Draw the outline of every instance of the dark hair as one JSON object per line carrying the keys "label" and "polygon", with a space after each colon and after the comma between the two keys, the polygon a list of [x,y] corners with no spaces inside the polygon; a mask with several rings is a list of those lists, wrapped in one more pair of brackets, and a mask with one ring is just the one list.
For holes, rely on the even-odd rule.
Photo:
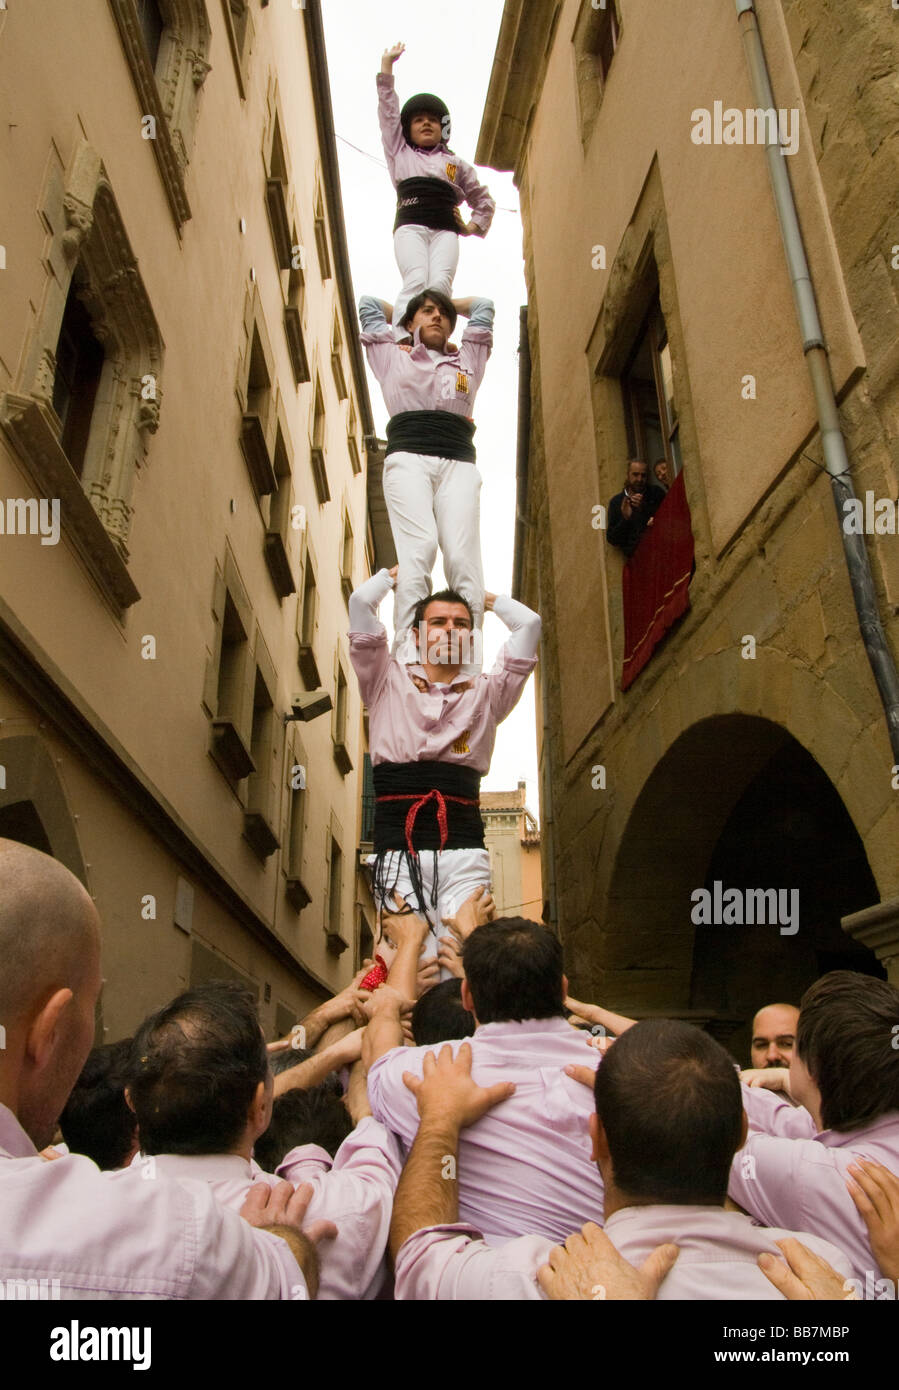
{"label": "dark hair", "polygon": [[[292,1047],[270,1054],[269,1063],[274,1077],[316,1056],[313,1050],[306,1048],[292,1048]],[[332,1073],[318,1084],[331,1091],[339,1097],[343,1094],[342,1088],[336,1075]]]}
{"label": "dark hair", "polygon": [[270,1075],[267,1053],[252,992],[233,982],[214,981],[184,993],[143,1022],[133,1041],[128,1067],[128,1083],[140,1130],[141,1150],[145,1153],[213,1154],[227,1152],[245,1131],[249,1109],[258,1085]]}
{"label": "dark hair", "polygon": [[461,999],[461,979],[453,978],[441,982],[426,991],[417,1001],[411,1014],[411,1028],[416,1045],[425,1046],[449,1040],[471,1037],[475,1030],[474,1016],[463,1005]]}
{"label": "dark hair", "polygon": [[471,607],[467,600],[458,592],[449,588],[425,595],[425,596],[417,602],[413,616],[413,627],[417,631],[424,618],[428,607],[434,602],[456,603],[464,606],[468,612],[469,618],[473,626],[473,615]]}
{"label": "dark hair", "polygon": [[90,1052],[59,1119],[62,1136],[70,1151],[90,1157],[102,1170],[122,1167],[133,1151],[137,1119],[124,1098],[125,1067],[132,1043],[131,1038],[97,1047]]}
{"label": "dark hair", "polygon": [[311,1059],[315,1055],[312,1049],[305,1048],[289,1048],[269,1054],[269,1063],[273,1077],[301,1063]]}
{"label": "dark hair", "polygon": [[821,1093],[821,1121],[824,1128],[846,1131],[871,1122],[886,1112],[899,1110],[899,1051],[896,1044],[899,1033],[899,989],[886,981],[845,969],[826,973],[808,989],[801,999],[795,1046],[800,1058]]}
{"label": "dark hair", "polygon": [[450,298],[441,291],[433,289],[425,289],[411,298],[408,302],[404,316],[401,322],[401,327],[408,328],[417,313],[429,300],[436,304],[450,320],[450,332],[454,330],[457,320],[457,312]]}
{"label": "dark hair", "polygon": [[273,1105],[271,1122],[266,1132],[257,1139],[254,1146],[254,1159],[266,1171],[272,1173],[292,1148],[307,1144],[320,1144],[333,1158],[343,1141],[353,1129],[353,1122],[342,1100],[328,1087],[316,1086],[308,1090],[294,1088],[277,1097]]}
{"label": "dark hair", "polygon": [[563,964],[561,944],[549,930],[533,921],[519,917],[496,918],[472,932],[465,942],[462,960],[478,1023],[515,1021],[563,1016]]}
{"label": "dark hair", "polygon": [[726,1194],[732,1160],[741,1143],[743,1110],[740,1081],[732,1059],[721,1045],[697,1027],[676,1020],[652,1019],[635,1024],[620,1036],[599,1065],[594,1086],[597,1113],[606,1133],[616,1186],[626,1195],[657,1203],[722,1205]]}

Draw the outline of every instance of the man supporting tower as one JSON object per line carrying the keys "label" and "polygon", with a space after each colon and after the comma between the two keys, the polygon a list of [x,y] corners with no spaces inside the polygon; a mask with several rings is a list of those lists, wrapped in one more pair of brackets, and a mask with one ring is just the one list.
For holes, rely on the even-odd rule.
{"label": "man supporting tower", "polygon": [[377,617],[377,608],[398,577],[396,568],[379,572],[357,589],[350,598],[350,655],[369,714],[369,733],[375,792],[373,891],[380,910],[396,890],[429,921],[431,931],[423,950],[434,953],[443,917],[452,915],[476,887],[490,884],[490,870],[479,806],[480,779],[488,771],[498,725],[511,713],[535,664],[541,628],[540,616],[508,596],[482,595],[482,600],[512,631],[490,672],[468,677],[463,671],[460,646],[472,627],[472,612],[466,600],[450,589],[424,597],[417,606],[412,639],[418,647],[419,662],[407,666],[389,654],[386,630]]}
{"label": "man supporting tower", "polygon": [[[461,594],[470,608],[478,644],[483,615],[484,589],[479,530],[479,495],[482,481],[476,465],[471,411],[492,345],[493,302],[483,297],[452,301],[440,292],[430,289],[410,300],[403,322],[414,336],[411,348],[398,344],[390,328],[391,305],[367,296],[360,298],[361,340],[389,412],[383,486],[399,567],[394,612],[394,650],[413,655],[407,644],[416,604],[428,594],[439,542],[448,585]],[[470,318],[458,350],[448,351],[447,344],[458,312]],[[478,646],[467,662],[469,671],[480,667]]]}

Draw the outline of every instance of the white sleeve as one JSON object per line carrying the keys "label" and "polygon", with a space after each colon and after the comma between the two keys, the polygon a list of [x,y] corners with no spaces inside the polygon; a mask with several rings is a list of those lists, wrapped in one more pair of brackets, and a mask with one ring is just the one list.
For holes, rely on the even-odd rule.
{"label": "white sleeve", "polygon": [[493,610],[510,630],[511,635],[504,647],[504,652],[508,657],[530,659],[536,657],[542,629],[541,617],[521,603],[506,595],[498,595],[495,601]]}
{"label": "white sleeve", "polygon": [[377,616],[377,609],[381,601],[394,586],[394,582],[386,567],[366,581],[351,594],[349,601],[350,632],[380,634],[382,627]]}

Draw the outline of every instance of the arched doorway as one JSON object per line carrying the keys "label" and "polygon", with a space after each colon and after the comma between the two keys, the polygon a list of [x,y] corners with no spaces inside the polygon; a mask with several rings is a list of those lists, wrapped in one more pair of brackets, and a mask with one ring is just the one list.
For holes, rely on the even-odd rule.
{"label": "arched doorway", "polygon": [[722,1020],[738,1017],[744,1021],[727,1035],[721,1027],[718,1034],[739,1060],[748,1060],[752,1016],[761,1005],[774,1002],[799,1003],[803,991],[818,977],[834,969],[849,969],[885,978],[886,973],[875,955],[843,932],[839,919],[877,901],[877,889],[862,843],[839,795],[819,765],[792,737],[752,779],[735,806],[715,846],[704,887],[711,892],[716,881],[724,886],[761,886],[794,891],[798,920],[788,928],[789,934],[744,924],[696,929],[690,999],[692,1008],[712,1011]]}
{"label": "arched doorway", "polygon": [[[65,790],[48,749],[38,735],[18,735],[0,739],[0,767],[3,773],[0,783],[0,838],[14,840],[32,847],[55,858],[66,867],[89,889],[85,864],[78,840],[75,821],[69,806]],[[106,1039],[103,1018],[103,995],[101,990],[95,1010],[95,1044],[100,1045]]]}
{"label": "arched doorway", "polygon": [[3,770],[0,788],[0,837],[20,841],[55,857],[88,887],[85,865],[78,841],[75,823],[64,789],[49,751],[38,735],[19,735],[0,739],[0,766]]}
{"label": "arched doorway", "polygon": [[[839,917],[877,902],[879,895],[860,838],[838,794],[818,763],[783,726],[761,717],[733,714],[702,719],[683,732],[654,767],[631,809],[617,850],[593,970],[603,982],[602,1001],[624,1012],[695,1016],[748,1064],[748,1037],[753,1013],[762,1003],[794,1000],[821,972],[841,966],[883,975],[875,956],[842,933]],[[778,923],[744,925],[696,924],[695,891],[711,891],[716,880],[725,888],[797,890],[798,930],[784,935]]]}

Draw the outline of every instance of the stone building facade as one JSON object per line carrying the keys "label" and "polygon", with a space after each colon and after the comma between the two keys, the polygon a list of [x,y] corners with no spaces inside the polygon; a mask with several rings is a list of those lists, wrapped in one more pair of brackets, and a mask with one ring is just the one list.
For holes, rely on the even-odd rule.
{"label": "stone building facade", "polygon": [[384,531],[370,525],[367,491],[373,420],[357,338],[319,5],[261,4],[256,0],[38,0],[0,11],[4,205],[0,286],[0,833],[55,853],[88,885],[103,921],[105,978],[100,1035],[114,1039],[188,984],[223,975],[251,984],[269,1037],[282,1033],[313,1004],[347,982],[371,937],[370,898],[357,866],[363,738],[362,711],[348,656],[348,594],[371,571]]}
{"label": "stone building facade", "polygon": [[[528,300],[520,419],[516,594],[543,613],[544,640],[538,696],[545,904],[563,939],[574,993],[624,1011],[699,1017],[741,1051],[753,1010],[771,999],[794,999],[822,970],[844,966],[899,975],[899,780],[883,707],[863,645],[806,365],[767,166],[753,121],[755,101],[736,6],[633,0],[531,4],[507,0],[476,157],[483,165],[512,170],[521,193]],[[839,5],[812,0],[756,0],[757,19],[780,119],[778,125],[817,301],[856,494],[896,508],[899,418],[899,140],[894,78],[899,42],[899,15],[886,4]],[[696,555],[687,608],[624,690],[624,561],[604,536],[605,511],[633,457],[665,458],[683,493]],[[799,892],[797,926],[697,922],[696,903],[718,885]],[[891,659],[899,652],[899,536],[884,523],[863,539]]]}
{"label": "stone building facade", "polygon": [[481,812],[485,828],[485,844],[490,855],[492,889],[498,915],[521,917],[541,921],[543,899],[541,878],[540,833],[536,820],[526,806],[526,783],[520,780],[515,791],[481,791]]}

